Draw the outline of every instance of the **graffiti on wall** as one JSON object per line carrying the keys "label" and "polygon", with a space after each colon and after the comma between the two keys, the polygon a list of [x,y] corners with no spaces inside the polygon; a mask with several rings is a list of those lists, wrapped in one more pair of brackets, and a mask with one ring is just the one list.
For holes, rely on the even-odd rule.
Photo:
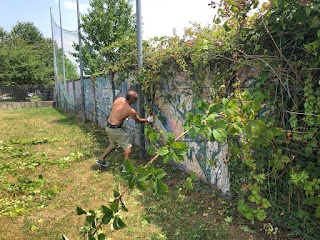
{"label": "graffiti on wall", "polygon": [[[228,147],[227,143],[222,143],[205,141],[200,138],[192,139],[187,135],[181,140],[186,142],[191,147],[183,163],[177,166],[184,171],[188,172],[193,171],[202,180],[215,186],[225,194],[230,190],[228,167]],[[191,111],[195,111],[194,107],[196,103],[192,92],[192,88],[188,87],[189,82],[183,82],[180,78],[178,82],[165,85],[162,90],[158,92],[152,104],[152,109],[156,116],[155,123],[158,128],[167,132],[171,132],[177,137],[184,131],[183,127],[186,113]],[[101,76],[92,81],[89,79],[85,79],[84,84],[85,103],[86,117],[104,128],[106,120],[109,115],[111,106],[113,99],[121,96],[125,97],[126,92],[129,90],[130,86],[129,82],[124,82],[113,91],[110,76]],[[128,136],[133,144],[139,145],[139,132],[138,125],[134,120],[130,119],[125,121],[124,125],[127,130]],[[80,105],[81,99],[80,93],[72,95],[75,103]],[[137,103],[132,106],[137,110]],[[80,87],[79,81],[75,86]]]}
{"label": "graffiti on wall", "polygon": [[[222,143],[206,141],[202,140],[199,136],[197,139],[191,139],[187,134],[183,140],[189,145],[190,149],[185,159],[184,163],[180,164],[179,167],[186,172],[195,172],[199,178],[215,186],[225,194],[229,192],[230,186],[228,168],[228,147],[227,143]],[[159,95],[154,101],[155,101],[153,108],[154,111],[157,116],[156,122],[155,122],[158,127],[167,131],[168,132],[173,132],[176,137],[180,135],[184,131],[183,126],[186,113],[195,111],[194,106],[195,106],[194,97],[192,93],[192,89],[187,87],[180,87],[170,83]],[[180,85],[187,86],[187,83],[183,84],[180,80]]]}

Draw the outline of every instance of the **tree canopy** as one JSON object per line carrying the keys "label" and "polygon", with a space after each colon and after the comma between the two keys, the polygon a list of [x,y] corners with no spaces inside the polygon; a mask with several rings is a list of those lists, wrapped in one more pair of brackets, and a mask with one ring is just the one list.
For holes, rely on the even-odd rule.
{"label": "tree canopy", "polygon": [[54,79],[53,68],[53,61],[52,44],[51,39],[44,38],[41,32],[36,28],[32,22],[21,23],[19,22],[12,28],[11,32],[7,32],[0,26],[0,85],[16,85],[39,84],[48,84],[53,83]]}
{"label": "tree canopy", "polygon": [[128,55],[132,53],[135,49],[135,19],[132,13],[132,6],[129,0],[92,0],[90,3],[91,8],[87,14],[82,15],[83,25],[82,23],[84,45],[82,50],[83,56],[84,69],[87,74],[91,74],[110,70],[115,71],[128,59]]}

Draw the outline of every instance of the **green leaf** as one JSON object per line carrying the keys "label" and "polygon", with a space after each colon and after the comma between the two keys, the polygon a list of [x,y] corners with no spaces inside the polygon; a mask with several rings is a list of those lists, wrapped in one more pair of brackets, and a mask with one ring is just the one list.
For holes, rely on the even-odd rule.
{"label": "green leaf", "polygon": [[131,161],[130,160],[126,160],[124,163],[126,170],[128,173],[134,173],[135,171],[134,167]]}
{"label": "green leaf", "polygon": [[38,229],[38,227],[36,225],[32,225],[31,227],[31,231],[34,231]]}
{"label": "green leaf", "polygon": [[214,23],[218,25],[219,24],[221,23],[221,19],[219,18],[218,18],[214,20]]}
{"label": "green leaf", "polygon": [[283,129],[281,128],[273,128],[273,132],[274,136],[279,136],[283,134]]}
{"label": "green leaf", "polygon": [[122,228],[126,227],[126,225],[119,217],[115,217],[113,223],[113,228],[116,230],[122,229]]}
{"label": "green leaf", "polygon": [[98,240],[105,240],[106,239],[106,235],[104,233],[100,233],[98,236]]}
{"label": "green leaf", "polygon": [[114,190],[114,198],[116,198],[120,196],[120,193],[118,191]]}
{"label": "green leaf", "polygon": [[220,130],[216,129],[214,129],[212,130],[212,134],[214,138],[214,139],[220,142],[226,142],[227,138],[227,132],[224,130],[218,129]]}
{"label": "green leaf", "polygon": [[237,134],[242,133],[243,132],[242,125],[241,123],[233,123],[232,125],[234,129],[235,129]]}
{"label": "green leaf", "polygon": [[102,223],[105,224],[109,223],[110,221],[113,217],[113,211],[109,208],[103,205],[101,206],[103,215],[102,219]]}
{"label": "green leaf", "polygon": [[110,209],[114,212],[118,212],[119,208],[119,206],[118,202],[117,202],[110,204]]}
{"label": "green leaf", "polygon": [[175,140],[175,137],[173,133],[171,132],[167,134],[166,137],[166,143],[167,145],[171,145]]}
{"label": "green leaf", "polygon": [[133,176],[132,178],[128,180],[128,184],[130,189],[133,189],[135,185],[135,180]]}
{"label": "green leaf", "polygon": [[199,110],[204,111],[206,111],[204,110],[208,108],[208,103],[202,100],[201,99],[198,103],[198,106]]}
{"label": "green leaf", "polygon": [[169,150],[167,146],[163,146],[161,147],[157,150],[157,154],[161,156],[167,155],[169,152]]}
{"label": "green leaf", "polygon": [[176,149],[189,149],[188,145],[184,142],[175,142],[171,144],[171,147],[174,147]]}
{"label": "green leaf", "polygon": [[305,148],[305,152],[307,156],[308,154],[308,156],[312,154],[313,150],[313,148],[308,146],[308,147]]}
{"label": "green leaf", "polygon": [[157,133],[153,132],[151,132],[148,136],[150,140],[150,142],[154,144],[157,143],[158,139],[159,141],[159,136],[161,136]]}
{"label": "green leaf", "polygon": [[248,220],[252,220],[254,219],[253,210],[250,206],[244,203],[244,199],[242,199],[238,201],[238,205],[237,207],[238,211],[242,213]]}
{"label": "green leaf", "polygon": [[174,152],[172,152],[172,156],[174,161],[178,163],[180,163],[184,162],[184,156],[183,155],[179,155]]}
{"label": "green leaf", "polygon": [[162,195],[168,192],[168,186],[165,184],[160,180],[156,180],[154,183],[154,190],[156,194]]}
{"label": "green leaf", "polygon": [[223,98],[222,101],[223,105],[225,105],[229,103],[229,100],[227,98]]}
{"label": "green leaf", "polygon": [[191,122],[194,116],[195,115],[191,112],[187,112],[185,116],[187,121],[190,122]]}
{"label": "green leaf", "polygon": [[141,181],[137,181],[136,184],[137,184],[137,188],[140,190],[145,191],[147,188],[147,186],[145,182]]}
{"label": "green leaf", "polygon": [[225,120],[218,120],[212,125],[212,129],[213,128],[217,130],[219,129],[224,130],[227,128],[228,124],[229,123]]}
{"label": "green leaf", "polygon": [[126,225],[123,221],[121,221],[123,220],[119,218],[118,220],[118,224],[121,229],[127,226]]}
{"label": "green leaf", "polygon": [[104,224],[108,224],[111,220],[113,218],[113,214],[111,215],[103,215],[102,219],[102,223]]}
{"label": "green leaf", "polygon": [[198,113],[195,115],[194,116],[192,120],[193,123],[197,126],[201,126],[201,122],[203,117],[203,114]]}
{"label": "green leaf", "polygon": [[259,207],[256,211],[256,216],[258,220],[263,221],[265,220],[267,216],[265,210],[260,208]]}
{"label": "green leaf", "polygon": [[195,138],[197,135],[199,129],[195,127],[191,127],[188,132],[188,134],[189,134],[191,138]]}
{"label": "green leaf", "polygon": [[183,185],[186,189],[193,190],[193,188],[192,179],[188,177],[186,181],[185,181]]}
{"label": "green leaf", "polygon": [[291,159],[287,156],[283,155],[282,157],[281,155],[281,160],[283,163],[287,163],[291,162]]}
{"label": "green leaf", "polygon": [[89,215],[87,215],[86,218],[86,222],[90,224],[94,229],[96,225],[95,223],[95,219],[96,220],[95,216]]}
{"label": "green leaf", "polygon": [[187,153],[189,149],[189,146],[184,142],[175,142],[170,146],[174,148],[174,150],[173,150],[175,154],[179,155],[183,155]]}
{"label": "green leaf", "polygon": [[223,23],[223,26],[225,30],[226,32],[227,30],[227,32],[231,30],[232,29],[228,26],[229,25],[225,23],[224,25]]}
{"label": "green leaf", "polygon": [[122,201],[121,199],[121,209],[126,212],[128,212],[128,209]]}
{"label": "green leaf", "polygon": [[233,221],[233,217],[232,216],[228,216],[223,220],[227,223],[231,223]]}
{"label": "green leaf", "polygon": [[87,214],[87,212],[80,207],[78,205],[76,209],[78,215]]}
{"label": "green leaf", "polygon": [[219,115],[216,113],[211,113],[213,114],[209,114],[206,120],[208,124],[209,123],[211,125],[215,123],[216,121],[216,119]]}
{"label": "green leaf", "polygon": [[150,144],[151,145],[148,145],[146,149],[147,153],[151,156],[155,156],[155,150],[154,146]]}
{"label": "green leaf", "polygon": [[163,163],[165,164],[169,164],[171,162],[172,158],[172,154],[171,153],[169,154],[164,156],[163,159]]}
{"label": "green leaf", "polygon": [[165,175],[166,177],[166,173],[163,169],[157,169],[161,171],[159,171],[154,175],[156,175],[156,179],[162,179]]}
{"label": "green leaf", "polygon": [[148,169],[142,167],[138,167],[137,170],[137,178],[135,178],[139,181],[144,181],[148,179],[150,177],[151,173]]}

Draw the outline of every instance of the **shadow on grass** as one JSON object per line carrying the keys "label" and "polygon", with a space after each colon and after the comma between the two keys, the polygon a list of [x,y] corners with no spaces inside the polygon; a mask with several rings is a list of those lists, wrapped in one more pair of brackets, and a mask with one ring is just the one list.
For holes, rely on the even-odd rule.
{"label": "shadow on grass", "polygon": [[[143,194],[139,196],[139,202],[141,202],[145,209],[143,213],[144,225],[153,224],[161,228],[163,234],[154,233],[150,239],[152,240],[161,239],[171,239],[175,240],[184,239],[192,240],[199,239],[207,240],[222,239],[264,239],[262,238],[256,238],[240,230],[238,226],[231,227],[232,223],[228,225],[225,221],[226,215],[225,209],[218,198],[214,196],[212,187],[202,182],[198,181],[194,183],[193,191],[185,190],[182,186],[188,175],[172,165],[162,165],[160,158],[154,164],[156,168],[163,168],[167,174],[164,181],[169,187],[169,192],[163,196],[156,196],[151,191],[147,191]],[[95,159],[100,156],[108,145],[107,139],[103,128],[90,122],[83,124],[81,117],[66,114],[61,111],[66,117],[57,122],[68,125],[72,125],[77,124],[85,133],[89,134],[93,137],[96,144],[89,156]],[[111,165],[107,168],[98,165],[93,161],[90,169],[100,174],[111,171],[119,180],[124,161],[122,149],[117,149],[110,154],[106,159]],[[131,158],[135,167],[146,165],[150,158],[147,156],[143,159],[139,159],[138,146],[132,148]]]}

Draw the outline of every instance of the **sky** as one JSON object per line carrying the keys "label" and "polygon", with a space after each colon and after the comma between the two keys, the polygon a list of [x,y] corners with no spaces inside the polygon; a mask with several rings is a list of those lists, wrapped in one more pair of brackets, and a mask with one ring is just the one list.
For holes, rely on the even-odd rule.
{"label": "sky", "polygon": [[[156,36],[171,36],[174,28],[177,34],[182,35],[184,28],[191,26],[190,22],[194,22],[199,23],[203,26],[211,24],[216,11],[208,6],[209,0],[141,0],[142,24],[142,38],[146,40]],[[50,18],[50,8],[56,23],[60,26],[59,15],[59,0],[0,0],[0,26],[9,32],[17,22],[33,22],[34,24],[45,37],[52,37]],[[77,15],[76,0],[60,0],[61,11],[62,27],[67,30],[77,30]],[[86,13],[90,6],[89,4],[90,0],[79,0],[80,13]],[[135,12],[136,8],[136,4],[133,0],[133,11]]]}

